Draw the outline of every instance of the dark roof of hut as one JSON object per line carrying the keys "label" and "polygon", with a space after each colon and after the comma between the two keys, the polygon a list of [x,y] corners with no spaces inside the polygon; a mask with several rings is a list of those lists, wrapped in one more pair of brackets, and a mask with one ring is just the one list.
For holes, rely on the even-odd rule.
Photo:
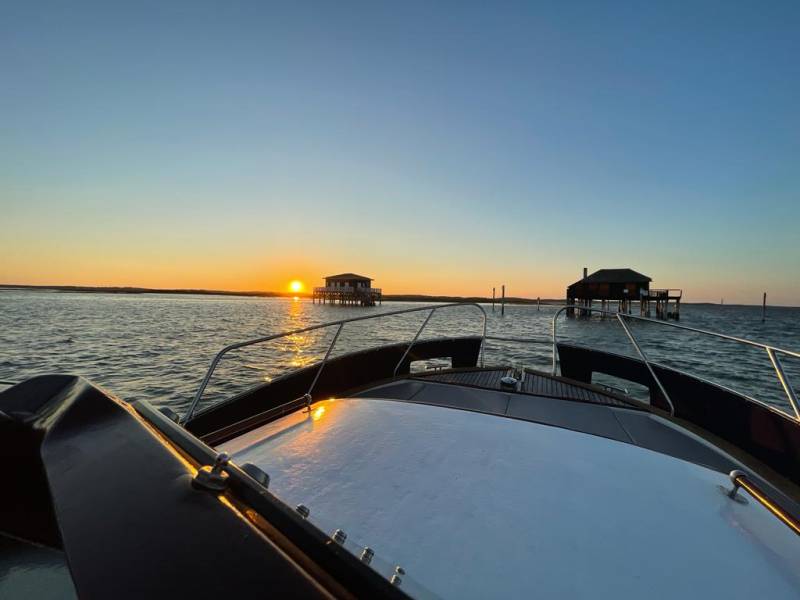
{"label": "dark roof of hut", "polygon": [[371,278],[352,273],[345,273],[336,275],[328,276],[323,279],[328,280],[343,280],[347,281],[352,280],[359,280],[372,281],[373,279]]}
{"label": "dark roof of hut", "polygon": [[652,279],[629,268],[621,269],[602,269],[595,272],[588,276],[585,280],[581,279],[573,283],[572,285],[580,284],[585,282],[590,283],[643,283],[652,281]]}

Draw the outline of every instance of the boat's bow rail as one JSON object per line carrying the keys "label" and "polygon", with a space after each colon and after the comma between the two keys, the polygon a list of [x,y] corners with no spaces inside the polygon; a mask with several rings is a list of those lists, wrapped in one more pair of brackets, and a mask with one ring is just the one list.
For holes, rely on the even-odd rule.
{"label": "boat's bow rail", "polygon": [[[794,414],[787,414],[796,420],[800,420],[800,404],[796,393],[780,360],[779,355],[784,355],[800,359],[800,353],[771,345],[747,339],[692,327],[671,322],[587,307],[569,305],[558,308],[552,319],[552,375],[558,375],[559,358],[557,328],[558,317],[569,309],[579,310],[589,313],[596,313],[616,318],[657,386],[669,408],[670,414],[675,415],[675,407],[673,402],[653,367],[653,363],[648,358],[625,319],[630,319],[642,322],[646,322],[734,342],[743,345],[758,348],[765,351],[774,369],[778,380],[786,396]],[[694,376],[704,382],[714,384],[709,380]]]}
{"label": "boat's bow rail", "polygon": [[[231,351],[322,329],[335,328],[335,332],[322,359],[315,368],[315,373],[306,392],[297,399],[305,401],[309,406],[313,401],[313,393],[345,326],[351,323],[421,312],[428,313],[394,367],[393,375],[397,375],[422,335],[432,317],[437,311],[454,308],[473,308],[477,310],[481,319],[480,349],[478,359],[480,366],[484,366],[484,349],[486,340],[526,344],[552,345],[552,375],[559,375],[559,358],[557,322],[560,315],[570,309],[613,317],[617,319],[660,393],[671,415],[675,416],[675,406],[673,400],[658,375],[654,366],[626,321],[630,319],[640,322],[645,322],[726,340],[763,350],[767,354],[794,414],[786,413],[796,420],[800,420],[800,402],[778,355],[800,358],[800,353],[747,339],[719,333],[670,322],[589,307],[571,305],[557,306],[552,319],[552,339],[487,335],[487,313],[479,303],[450,303],[433,306],[429,305],[350,318],[325,323],[235,343],[225,347],[215,356],[181,423],[187,423],[196,412],[208,385],[217,367],[224,356]],[[711,382],[701,377],[702,381]]]}
{"label": "boat's bow rail", "polygon": [[[480,364],[483,365],[483,342],[487,337],[487,316],[484,308],[476,303],[449,303],[432,306],[424,306],[394,311],[385,312],[329,322],[268,336],[253,339],[232,344],[222,349],[214,358],[198,390],[181,422],[186,423],[192,418],[213,375],[219,363],[224,356],[231,351],[242,348],[270,342],[278,339],[327,328],[336,328],[335,333],[329,344],[307,391],[302,398],[310,405],[312,401],[312,394],[319,379],[346,324],[351,323],[425,311],[429,312],[394,368],[394,375],[399,370],[435,312],[445,309],[457,307],[474,307],[479,311],[482,317],[482,324],[481,347],[479,357]],[[547,343],[544,341],[536,340],[541,343]]]}

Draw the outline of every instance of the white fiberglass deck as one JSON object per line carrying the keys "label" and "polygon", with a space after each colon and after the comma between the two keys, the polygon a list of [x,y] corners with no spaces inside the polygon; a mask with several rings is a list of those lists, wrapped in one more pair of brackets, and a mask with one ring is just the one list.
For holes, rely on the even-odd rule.
{"label": "white fiberglass deck", "polygon": [[550,426],[458,410],[386,400],[347,399],[317,403],[310,415],[293,414],[223,445],[237,463],[254,462],[271,475],[270,490],[292,506],[302,503],[311,509],[310,520],[326,531],[345,530],[350,540],[373,547],[377,559],[404,566],[408,575],[438,595],[454,598],[516,597],[521,598],[798,598],[800,594],[800,539],[751,497],[745,505],[730,500],[719,487],[730,487],[726,475],[628,444]]}

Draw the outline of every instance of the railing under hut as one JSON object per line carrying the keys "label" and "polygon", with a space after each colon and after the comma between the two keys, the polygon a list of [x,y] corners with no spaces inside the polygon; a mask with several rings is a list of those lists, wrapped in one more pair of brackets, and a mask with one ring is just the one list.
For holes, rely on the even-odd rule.
{"label": "railing under hut", "polygon": [[335,304],[357,306],[374,306],[382,303],[382,292],[381,288],[369,288],[345,286],[329,287],[315,287],[313,291],[312,298],[312,303],[329,304]]}

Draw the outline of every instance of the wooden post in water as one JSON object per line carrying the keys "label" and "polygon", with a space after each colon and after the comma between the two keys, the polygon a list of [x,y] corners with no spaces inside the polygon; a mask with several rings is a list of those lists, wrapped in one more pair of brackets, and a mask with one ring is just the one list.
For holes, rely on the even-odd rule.
{"label": "wooden post in water", "polygon": [[541,310],[540,309],[540,297],[537,297],[537,311]]}
{"label": "wooden post in water", "polygon": [[492,300],[492,310],[494,313],[495,307],[496,289],[497,288],[493,287]]}
{"label": "wooden post in water", "polygon": [[767,293],[765,292],[763,293],[762,310],[762,322],[765,322],[766,312],[766,305]]}
{"label": "wooden post in water", "polygon": [[504,315],[505,299],[505,287],[504,283],[501,287],[501,315]]}

